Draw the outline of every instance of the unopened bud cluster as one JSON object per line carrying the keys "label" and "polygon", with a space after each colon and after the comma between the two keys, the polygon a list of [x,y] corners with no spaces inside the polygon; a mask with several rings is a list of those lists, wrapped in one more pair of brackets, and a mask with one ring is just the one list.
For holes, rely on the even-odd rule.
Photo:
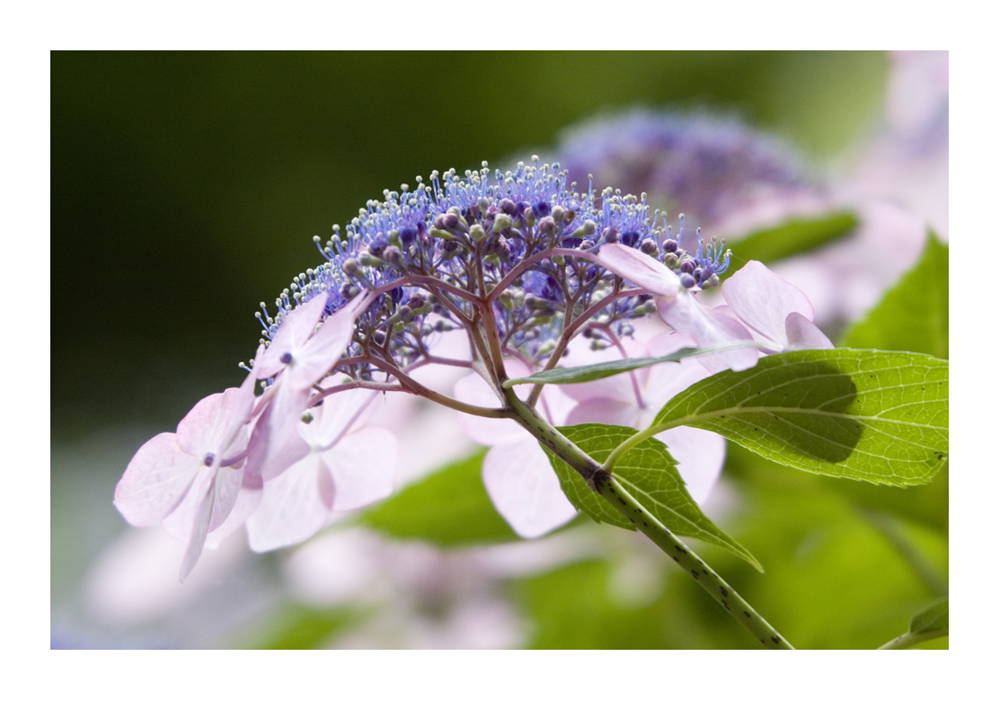
{"label": "unopened bud cluster", "polygon": [[[650,212],[645,195],[637,197],[608,189],[596,196],[591,183],[586,192],[577,192],[558,165],[532,165],[518,164],[517,171],[491,174],[485,163],[479,171],[432,173],[427,183],[418,177],[416,190],[384,191],[384,201],[371,200],[343,230],[335,225],[333,237],[324,245],[314,238],[327,262],[296,277],[276,301],[277,314],[261,316],[265,339],[271,339],[287,313],[325,290],[329,294],[324,318],[365,290],[380,295],[358,319],[350,354],[380,358],[402,368],[424,357],[439,332],[470,326],[479,316],[476,308],[489,298],[503,349],[540,363],[551,353],[567,319],[576,319],[615,292],[631,286],[579,252],[597,253],[604,243],[616,243],[638,249],[676,271],[685,287],[693,291],[718,285],[718,276],[728,268],[728,255],[716,241],[704,246],[699,235],[697,250],[685,251],[657,212]],[[630,334],[629,320],[654,310],[648,294],[618,297],[593,315],[595,322],[612,325],[620,336]],[[340,369],[358,379],[367,379],[373,368],[360,362]]]}

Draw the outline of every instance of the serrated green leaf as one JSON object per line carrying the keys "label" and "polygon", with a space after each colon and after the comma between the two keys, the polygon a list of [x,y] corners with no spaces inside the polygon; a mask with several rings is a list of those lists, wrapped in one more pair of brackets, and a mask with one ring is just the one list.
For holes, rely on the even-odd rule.
{"label": "serrated green leaf", "polygon": [[736,348],[755,347],[759,344],[751,342],[744,342],[711,347],[695,348],[683,348],[668,355],[655,357],[630,358],[576,367],[556,368],[521,378],[513,378],[504,382],[505,387],[526,383],[541,384],[572,384],[590,382],[644,367],[667,362],[680,362],[684,358]]}
{"label": "serrated green leaf", "polygon": [[[706,517],[690,496],[676,467],[676,462],[661,441],[650,437],[628,450],[614,467],[614,477],[626,489],[669,530],[678,536],[687,536],[720,546],[745,560],[761,571],[761,566],[749,552]],[[609,523],[618,527],[635,530],[632,524],[604,499],[589,489],[583,479],[576,471],[546,448],[546,452],[559,478],[564,492],[575,506],[596,521]],[[598,462],[603,462],[613,449],[638,432],[633,428],[599,424],[581,424],[558,428],[560,432]]]}
{"label": "serrated green leaf", "polygon": [[757,260],[766,264],[776,260],[798,254],[835,240],[852,232],[858,226],[858,218],[851,212],[844,211],[813,219],[795,219],[787,221],[776,227],[757,231],[733,243],[734,257],[737,261]]}
{"label": "serrated green leaf", "polygon": [[370,526],[392,537],[420,539],[446,547],[468,546],[476,544],[515,541],[520,539],[496,512],[483,485],[481,475],[484,450],[467,459],[450,465],[417,483],[409,486],[379,506],[365,513],[360,519],[360,523]]}
{"label": "serrated green leaf", "polygon": [[849,329],[840,345],[853,348],[871,348],[925,353],[947,359],[949,354],[949,249],[930,232],[921,260],[914,266],[864,319]]}
{"label": "serrated green leaf", "polygon": [[910,623],[909,632],[913,634],[923,634],[949,630],[949,597],[943,597],[914,616]]}
{"label": "serrated green leaf", "polygon": [[728,370],[700,381],[669,401],[658,414],[653,425],[688,425],[714,431],[771,460],[814,473],[900,486],[927,483],[948,457],[948,362],[928,355],[887,351],[837,349],[796,351],[763,357],[755,367],[738,373]]}

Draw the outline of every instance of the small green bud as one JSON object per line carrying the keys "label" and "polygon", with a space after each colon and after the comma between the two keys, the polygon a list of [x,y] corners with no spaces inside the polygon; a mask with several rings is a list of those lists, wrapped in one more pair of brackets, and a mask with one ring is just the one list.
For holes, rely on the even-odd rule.
{"label": "small green bud", "polygon": [[496,215],[492,228],[493,232],[499,232],[504,230],[513,226],[513,220],[509,215],[501,212]]}
{"label": "small green bud", "polygon": [[480,242],[486,238],[486,233],[482,226],[477,223],[472,226],[469,231],[470,235],[475,242]]}

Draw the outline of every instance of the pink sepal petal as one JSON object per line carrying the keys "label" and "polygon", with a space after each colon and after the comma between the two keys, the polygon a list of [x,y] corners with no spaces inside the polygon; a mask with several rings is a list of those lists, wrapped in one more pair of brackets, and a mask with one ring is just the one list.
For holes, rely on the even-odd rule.
{"label": "pink sepal petal", "polygon": [[327,318],[313,336],[306,341],[300,348],[292,351],[293,361],[288,370],[290,374],[288,380],[293,390],[304,390],[320,380],[341,357],[351,341],[357,314],[366,304],[367,295],[359,295],[345,306]]}
{"label": "pink sepal petal", "polygon": [[315,418],[308,424],[303,423],[299,428],[299,433],[312,447],[322,450],[328,449],[337,443],[352,427],[360,422],[364,416],[368,415],[379,394],[376,390],[352,389],[325,397],[322,404],[309,409]]}
{"label": "pink sepal petal", "polygon": [[114,504],[129,523],[135,526],[148,526],[158,524],[175,509],[185,496],[204,460],[181,452],[174,433],[161,433],[148,441],[140,448],[130,462],[115,491]]}
{"label": "pink sepal petal", "polygon": [[[640,388],[645,385],[651,371],[648,366],[628,373],[623,373],[594,381],[584,383],[563,385],[558,386],[562,392],[579,402],[600,397],[622,402],[637,402],[632,378],[633,374]],[[617,347],[611,346],[599,351],[592,351],[587,349],[580,353],[573,352],[560,364],[566,367],[570,367],[622,360],[624,356]],[[621,342],[629,358],[648,357],[651,353],[644,343],[625,337]]]}
{"label": "pink sepal petal", "polygon": [[285,316],[266,351],[256,365],[258,379],[264,379],[270,377],[282,370],[286,366],[280,359],[286,353],[295,353],[311,335],[322,316],[329,293],[323,292],[302,305],[295,308]]}
{"label": "pink sepal petal", "polygon": [[[722,311],[717,311],[703,307],[691,294],[685,293],[672,297],[662,297],[657,302],[657,309],[662,319],[675,330],[689,335],[696,341],[699,347],[706,347],[753,340],[752,335],[736,319]],[[713,373],[728,368],[738,371],[753,367],[757,361],[757,351],[754,347],[698,356],[698,360]]]}
{"label": "pink sepal petal", "polygon": [[725,459],[726,447],[726,440],[716,433],[686,426],[681,426],[659,434],[655,437],[665,443],[670,453],[678,463],[677,468],[692,498],[698,503],[704,503],[721,473]]}
{"label": "pink sepal petal", "polygon": [[[180,581],[184,581],[197,562],[205,546],[209,532],[223,524],[233,509],[236,502],[243,473],[243,469],[221,468],[210,467],[203,470],[196,479],[188,496],[193,498],[187,499],[171,516],[164,520],[164,527],[170,535],[181,536],[181,540],[189,540],[180,571]],[[200,499],[195,497],[203,491]]]}
{"label": "pink sepal petal", "polygon": [[299,425],[309,400],[309,390],[293,391],[284,383],[285,375],[280,375],[276,382],[278,385],[273,392],[272,399],[256,422],[248,443],[246,470],[252,474],[261,474],[262,470],[278,457],[291,437],[297,434]]}
{"label": "pink sepal petal", "polygon": [[597,423],[633,427],[637,427],[640,421],[642,411],[634,401],[630,403],[599,397],[594,398],[580,403],[571,410],[567,418],[567,424]]}
{"label": "pink sepal petal", "polygon": [[534,538],[545,534],[572,520],[578,512],[562,491],[557,477],[545,453],[535,440],[529,438],[494,446],[484,458],[483,479],[486,489],[496,509],[518,535],[524,538]]}
{"label": "pink sepal petal", "polygon": [[270,460],[260,468],[259,474],[263,480],[267,481],[275,478],[291,466],[302,459],[311,452],[312,448],[301,434],[301,429],[306,425],[300,421],[295,428],[286,434],[286,440]]}
{"label": "pink sepal petal", "polygon": [[249,517],[259,505],[262,496],[263,480],[260,475],[248,475],[244,469],[242,483],[235,503],[229,515],[219,527],[209,532],[206,540],[205,547],[215,549],[227,538],[241,528]]}
{"label": "pink sepal petal", "polygon": [[[709,370],[698,361],[697,357],[683,359],[680,363],[663,363],[651,367],[651,372],[644,395],[647,411],[658,412],[667,401],[680,392],[711,374]],[[668,332],[657,336],[649,341],[650,356],[664,356],[683,348],[696,347],[697,343],[687,335],[677,332]]]}
{"label": "pink sepal petal", "polygon": [[321,463],[318,452],[312,452],[275,478],[264,483],[263,494],[259,506],[246,522],[250,548],[257,552],[268,551],[302,542],[320,530],[329,518],[329,507],[324,501],[320,486],[321,474],[328,472]]}
{"label": "pink sepal petal", "polygon": [[197,504],[191,531],[190,539],[183,558],[179,573],[179,581],[183,583],[196,564],[203,550],[207,536],[213,508],[213,501],[210,487]]}
{"label": "pink sepal petal", "polygon": [[393,491],[395,474],[398,463],[398,441],[395,435],[383,428],[369,427],[355,431],[344,437],[330,450],[321,454],[321,459],[332,474],[334,489],[333,509],[340,511],[352,510],[367,506],[390,495]]}
{"label": "pink sepal petal", "polygon": [[671,297],[677,295],[684,289],[678,276],[664,265],[650,256],[638,250],[618,244],[604,244],[600,249],[598,255],[604,267],[620,277],[656,295]]}
{"label": "pink sepal petal", "polygon": [[[524,429],[510,419],[493,419],[474,416],[462,412],[458,416],[463,428],[471,439],[483,445],[494,445],[513,440],[517,440],[524,436]],[[499,408],[501,404],[499,399],[484,379],[478,373],[472,373],[455,383],[454,394],[457,400],[476,406],[490,408]],[[518,366],[508,365],[508,374],[510,374],[510,368]]]}
{"label": "pink sepal petal", "polygon": [[834,345],[830,340],[813,322],[796,312],[791,312],[785,320],[785,328],[787,339],[785,350],[824,349],[833,349]]}
{"label": "pink sepal petal", "polygon": [[729,307],[744,324],[758,332],[779,349],[787,348],[788,342],[785,327],[786,317],[794,311],[810,321],[814,318],[814,310],[805,294],[796,287],[768,269],[765,265],[757,261],[750,261],[722,284],[722,293]]}
{"label": "pink sepal petal", "polygon": [[180,449],[190,455],[204,458],[207,452],[217,451],[228,422],[228,412],[239,390],[229,389],[224,392],[212,394],[201,399],[197,403],[179,423],[177,429],[177,442]]}

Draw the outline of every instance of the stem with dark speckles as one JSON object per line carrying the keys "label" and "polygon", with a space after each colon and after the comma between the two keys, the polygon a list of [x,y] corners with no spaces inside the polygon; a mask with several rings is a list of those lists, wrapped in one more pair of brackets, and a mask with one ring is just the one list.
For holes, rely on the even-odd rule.
{"label": "stem with dark speckles", "polygon": [[687,572],[741,625],[749,631],[767,649],[793,649],[791,645],[724,580],[660,522],[593,459],[542,418],[534,408],[518,399],[510,387],[504,390],[509,410],[514,412],[513,418],[545,446],[579,473],[593,490],[607,500],[645,535]]}
{"label": "stem with dark speckles", "polygon": [[741,625],[745,628],[767,649],[794,649],[761,615],[709,566],[665,527],[644,507],[616,481],[612,475],[602,469],[591,478],[596,492],[602,496],[682,568],[686,571]]}
{"label": "stem with dark speckles", "polygon": [[908,632],[898,637],[879,647],[878,650],[903,649],[909,648],[921,642],[947,636],[949,633],[947,629],[918,633],[912,633]]}

